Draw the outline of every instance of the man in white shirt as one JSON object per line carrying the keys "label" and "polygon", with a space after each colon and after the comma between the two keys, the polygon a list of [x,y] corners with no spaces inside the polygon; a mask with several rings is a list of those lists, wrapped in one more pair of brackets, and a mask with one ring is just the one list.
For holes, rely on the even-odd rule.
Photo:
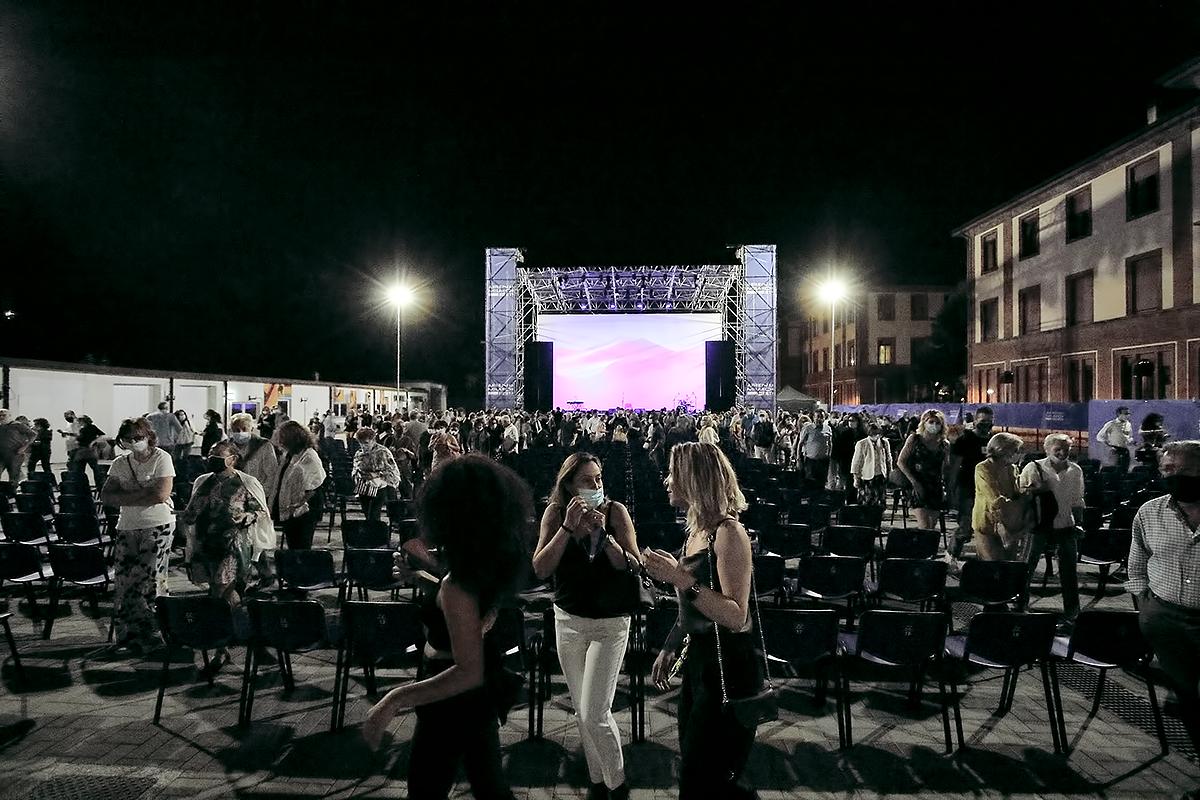
{"label": "man in white shirt", "polygon": [[1072,624],[1080,609],[1076,565],[1078,558],[1077,538],[1080,532],[1075,520],[1084,506],[1084,478],[1081,468],[1068,460],[1072,441],[1066,434],[1056,433],[1045,437],[1044,445],[1045,458],[1033,461],[1026,465],[1020,475],[1021,486],[1032,493],[1051,489],[1057,504],[1057,512],[1051,526],[1036,526],[1032,534],[1028,560],[1029,567],[1026,588],[1026,598],[1035,568],[1048,546],[1056,546],[1058,553],[1060,583],[1063,597],[1063,621],[1066,626]]}
{"label": "man in white shirt", "polygon": [[165,401],[159,403],[156,411],[148,413],[146,417],[157,437],[157,446],[171,454],[174,460],[177,445],[183,437],[184,432],[181,423],[169,409],[169,404]]}
{"label": "man in white shirt", "polygon": [[1105,423],[1097,434],[1097,440],[1108,446],[1112,450],[1115,465],[1124,473],[1129,470],[1133,448],[1133,431],[1131,421],[1131,411],[1127,406],[1122,406],[1117,409],[1115,418]]}

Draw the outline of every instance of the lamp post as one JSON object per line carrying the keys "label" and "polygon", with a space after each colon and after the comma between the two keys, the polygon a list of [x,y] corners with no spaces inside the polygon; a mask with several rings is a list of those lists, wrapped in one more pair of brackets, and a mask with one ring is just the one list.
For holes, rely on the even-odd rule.
{"label": "lamp post", "polygon": [[818,294],[821,300],[829,303],[831,312],[830,333],[831,338],[830,359],[829,413],[833,411],[835,389],[836,345],[836,303],[847,296],[847,286],[842,280],[831,276],[818,288]]}
{"label": "lamp post", "polygon": [[412,303],[414,299],[414,294],[411,288],[402,284],[396,284],[387,291],[387,300],[396,308],[396,398],[397,406],[396,411],[400,410],[401,382],[401,345],[402,313],[404,308]]}

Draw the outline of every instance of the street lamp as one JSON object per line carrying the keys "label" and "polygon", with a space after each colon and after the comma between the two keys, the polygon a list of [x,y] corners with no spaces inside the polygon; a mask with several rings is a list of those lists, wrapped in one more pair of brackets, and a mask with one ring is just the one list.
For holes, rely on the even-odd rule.
{"label": "street lamp", "polygon": [[830,371],[829,412],[833,411],[835,389],[834,385],[836,342],[836,303],[847,296],[847,286],[843,281],[835,277],[830,277],[818,287],[818,296],[821,300],[829,303],[831,312],[830,334],[831,338],[830,357]]}
{"label": "street lamp", "polygon": [[396,398],[397,406],[396,411],[400,411],[401,383],[401,341],[402,313],[404,308],[412,304],[415,298],[415,294],[411,288],[403,284],[398,283],[389,288],[387,292],[387,301],[396,307]]}

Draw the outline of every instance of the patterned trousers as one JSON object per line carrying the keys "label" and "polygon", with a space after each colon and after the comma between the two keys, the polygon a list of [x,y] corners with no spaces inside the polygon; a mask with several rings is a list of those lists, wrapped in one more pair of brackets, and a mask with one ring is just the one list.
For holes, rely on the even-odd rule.
{"label": "patterned trousers", "polygon": [[116,641],[123,644],[131,643],[147,648],[155,646],[158,640],[154,609],[155,597],[168,595],[167,578],[170,550],[175,526],[173,522],[151,528],[117,531],[114,553],[114,616]]}

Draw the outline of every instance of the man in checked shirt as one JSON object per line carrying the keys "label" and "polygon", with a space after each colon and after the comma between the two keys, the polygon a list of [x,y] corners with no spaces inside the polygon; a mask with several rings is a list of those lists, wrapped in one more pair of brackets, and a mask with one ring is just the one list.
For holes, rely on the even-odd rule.
{"label": "man in checked shirt", "polygon": [[1140,626],[1164,670],[1176,685],[1185,724],[1193,740],[1200,745],[1200,441],[1178,441],[1166,445],[1162,450],[1161,473],[1170,494],[1144,503],[1134,519],[1126,588],[1140,599]]}

